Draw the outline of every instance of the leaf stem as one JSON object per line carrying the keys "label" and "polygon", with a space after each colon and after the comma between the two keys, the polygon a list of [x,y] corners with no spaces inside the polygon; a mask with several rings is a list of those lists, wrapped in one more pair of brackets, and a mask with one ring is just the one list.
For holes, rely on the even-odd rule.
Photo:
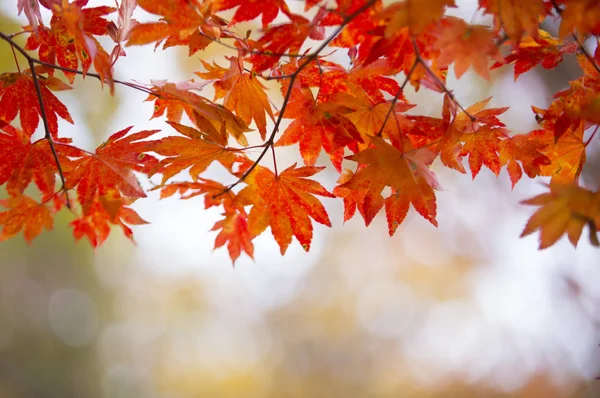
{"label": "leaf stem", "polygon": [[13,45],[11,45],[11,49],[16,66],[19,73],[20,74],[22,73],[21,70],[19,63],[17,58],[15,49]]}

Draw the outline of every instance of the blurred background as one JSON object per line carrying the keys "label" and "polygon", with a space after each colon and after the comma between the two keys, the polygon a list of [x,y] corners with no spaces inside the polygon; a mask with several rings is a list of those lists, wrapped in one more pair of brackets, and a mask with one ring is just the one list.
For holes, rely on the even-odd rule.
{"label": "blurred background", "polygon": [[[443,188],[438,194],[439,229],[412,213],[391,239],[381,216],[367,229],[358,217],[343,225],[341,201],[324,199],[334,227],[329,230],[317,224],[311,252],[306,254],[295,241],[283,258],[269,231],[256,239],[255,261],[243,256],[232,266],[225,249],[212,251],[215,233],[208,231],[219,217],[219,210],[204,210],[202,200],[159,199],[155,193],[133,205],[152,224],[134,228],[136,246],[115,229],[105,245],[94,251],[86,241],[75,243],[68,225],[73,216],[61,212],[51,233],[45,232],[29,246],[20,237],[0,244],[0,398],[43,397],[182,397],[453,397],[591,398],[600,396],[600,381],[593,380],[600,372],[600,252],[583,239],[576,250],[564,239],[546,251],[537,251],[537,236],[518,238],[532,210],[517,203],[543,190],[541,181],[522,180],[512,192],[505,172],[498,179],[485,168],[475,180],[433,164]],[[489,83],[470,72],[458,82],[449,77],[448,86],[466,106],[493,95],[493,106],[512,106],[502,119],[516,134],[536,128],[530,105],[545,107],[554,93],[579,74],[572,56],[554,71],[534,70],[514,83],[511,66],[497,70]],[[61,124],[61,132],[73,137],[77,145],[91,150],[114,132],[133,124],[137,130],[168,127],[161,120],[148,122],[153,105],[142,103],[146,96],[118,87],[113,98],[94,79],[76,80],[75,90],[57,94],[69,107],[76,125]],[[217,46],[188,59],[185,49],[156,50],[150,46],[127,49],[127,56],[117,62],[116,77],[148,84],[150,79],[189,80],[202,67],[198,57],[224,64],[222,49]],[[440,115],[441,98],[425,90],[406,94],[417,105],[414,113]],[[16,2],[0,1],[0,31],[15,32],[27,21],[16,18]],[[597,190],[600,177],[597,141],[588,147],[588,163],[583,174],[584,184]],[[476,23],[490,22],[477,11],[475,0],[464,0],[453,13]],[[296,147],[276,149],[280,168],[299,160]],[[9,46],[0,44],[0,72],[15,70]],[[331,190],[338,176],[323,171],[320,181]],[[215,167],[207,176],[227,182],[224,172]],[[136,18],[146,21],[153,17],[138,10]],[[89,6],[107,3],[91,0]],[[275,93],[271,101],[281,104]]]}

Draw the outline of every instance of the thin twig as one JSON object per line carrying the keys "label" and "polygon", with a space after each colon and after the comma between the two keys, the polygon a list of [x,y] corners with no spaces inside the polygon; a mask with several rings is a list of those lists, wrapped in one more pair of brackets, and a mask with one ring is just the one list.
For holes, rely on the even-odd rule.
{"label": "thin twig", "polygon": [[32,74],[32,77],[37,97],[40,107],[40,111],[45,132],[45,137],[47,140],[55,162],[57,167],[62,186],[61,188],[65,194],[66,204],[67,208],[71,209],[71,206],[69,198],[64,175],[53,140],[48,122],[41,89],[37,75],[35,71],[35,66],[34,61],[30,59],[29,63]]}
{"label": "thin twig", "polygon": [[11,45],[11,48],[14,60],[19,74],[21,74],[21,70],[16,54],[15,49],[13,45]]}

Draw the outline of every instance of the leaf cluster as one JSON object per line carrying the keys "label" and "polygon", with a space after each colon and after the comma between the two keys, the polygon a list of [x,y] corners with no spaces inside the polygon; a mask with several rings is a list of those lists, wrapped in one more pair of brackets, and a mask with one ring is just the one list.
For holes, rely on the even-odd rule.
{"label": "leaf cluster", "polygon": [[[523,203],[540,207],[526,225],[523,236],[541,229],[541,249],[552,245],[565,233],[575,246],[585,226],[594,245],[600,223],[600,194],[579,186],[578,179],[586,160],[586,149],[600,125],[600,45],[593,54],[582,43],[600,34],[600,5],[597,0],[479,0],[480,11],[493,17],[492,26],[478,25],[446,14],[456,5],[454,0],[402,0],[384,4],[381,0],[307,0],[301,14],[286,0],[126,0],[93,8],[84,0],[18,0],[17,7],[29,21],[21,32],[0,32],[0,39],[27,60],[28,66],[0,74],[0,181],[10,196],[0,204],[1,241],[22,231],[29,242],[45,228],[50,230],[56,213],[66,208],[73,214],[73,237],[87,238],[94,247],[102,243],[116,224],[132,239],[132,226],[146,223],[130,205],[147,194],[137,179],[158,176],[161,198],[177,195],[186,200],[203,195],[205,208],[220,207],[223,217],[212,227],[217,233],[215,247],[226,246],[233,262],[243,253],[253,257],[253,239],[269,228],[283,255],[294,238],[308,251],[312,241],[314,221],[330,227],[331,223],[321,198],[343,199],[345,221],[359,213],[367,226],[382,211],[392,236],[412,208],[436,226],[438,180],[431,168],[433,161],[474,178],[484,166],[497,175],[506,168],[513,186],[523,177],[550,176],[549,191]],[[510,131],[501,120],[507,108],[490,108],[489,97],[469,106],[458,102],[445,82],[451,65],[458,79],[469,69],[488,80],[492,69],[514,65],[514,80],[538,66],[555,68],[566,57],[577,57],[582,75],[554,97],[548,108],[531,108],[540,128],[532,131]],[[61,135],[59,119],[75,123],[61,99],[61,91],[72,89],[77,74],[98,79],[112,93],[116,85],[147,93],[148,118],[164,118],[166,137],[156,139],[158,130],[134,132],[132,125],[114,134],[94,151],[83,150]],[[195,77],[185,82],[156,82],[146,85],[114,79],[113,73],[130,45],[151,48],[187,47],[190,56],[201,57]],[[438,118],[407,112],[415,106],[403,95],[408,84],[416,90],[431,90],[444,98]],[[304,164],[277,170],[277,147],[297,145]],[[314,178],[329,165],[341,175],[331,192]],[[228,58],[224,65],[203,59],[203,50],[219,45]],[[231,175],[229,182],[206,179],[206,169],[217,163]],[[561,21],[557,38],[539,27],[547,17]],[[240,35],[237,24],[260,18],[261,28]],[[266,82],[275,80],[284,100],[273,104]],[[132,19],[137,6],[152,16],[142,22]],[[214,89],[214,98],[203,97],[201,89],[210,84]],[[39,140],[31,138],[41,122],[45,136]],[[248,147],[248,136],[260,137],[261,145]],[[264,157],[272,155],[275,168],[264,167]],[[25,192],[31,184],[37,188],[39,199]],[[102,46],[100,36],[113,41],[112,49]],[[50,21],[42,18],[41,7],[51,11]],[[330,160],[318,166],[321,152]],[[250,157],[249,149],[259,150],[258,157]],[[26,35],[25,46],[15,39]],[[343,64],[334,53],[347,56]]]}

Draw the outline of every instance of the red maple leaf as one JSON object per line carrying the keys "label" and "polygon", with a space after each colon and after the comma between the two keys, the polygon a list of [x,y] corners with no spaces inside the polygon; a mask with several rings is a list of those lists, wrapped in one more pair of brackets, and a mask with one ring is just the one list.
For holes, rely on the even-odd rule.
{"label": "red maple leaf", "polygon": [[289,16],[290,14],[289,8],[284,0],[272,0],[267,2],[260,0],[216,0],[213,5],[215,11],[226,10],[239,6],[230,22],[232,25],[240,22],[252,20],[262,14],[262,24],[264,28],[271,23],[276,17],[279,11]]}
{"label": "red maple leaf", "polygon": [[49,210],[44,204],[40,204],[28,196],[24,195],[16,195],[4,200],[0,200],[0,205],[9,210],[0,212],[0,223],[3,227],[0,237],[0,241],[4,241],[14,236],[23,230],[25,240],[29,243],[40,234],[43,228],[51,230],[53,226],[53,219]]}
{"label": "red maple leaf", "polygon": [[74,162],[73,169],[67,174],[67,185],[69,189],[76,188],[78,200],[87,216],[98,197],[106,196],[113,191],[117,191],[122,195],[129,198],[139,198],[147,196],[132,171],[151,173],[158,167],[158,160],[147,153],[148,143],[142,140],[154,135],[158,130],[143,131],[129,135],[132,125],[112,135],[96,149],[94,153],[84,152],[72,146],[61,145],[57,148],[64,155],[70,157],[78,157]]}
{"label": "red maple leaf", "polygon": [[[23,73],[6,73],[0,76],[0,120],[9,123],[19,115],[22,129],[28,136],[32,135],[38,126],[41,114],[41,110],[31,72],[28,70]],[[50,132],[54,138],[58,138],[58,116],[72,124],[73,121],[66,107],[50,90],[63,90],[71,88],[54,77],[50,76],[46,78],[40,77],[38,79],[48,125]]]}

